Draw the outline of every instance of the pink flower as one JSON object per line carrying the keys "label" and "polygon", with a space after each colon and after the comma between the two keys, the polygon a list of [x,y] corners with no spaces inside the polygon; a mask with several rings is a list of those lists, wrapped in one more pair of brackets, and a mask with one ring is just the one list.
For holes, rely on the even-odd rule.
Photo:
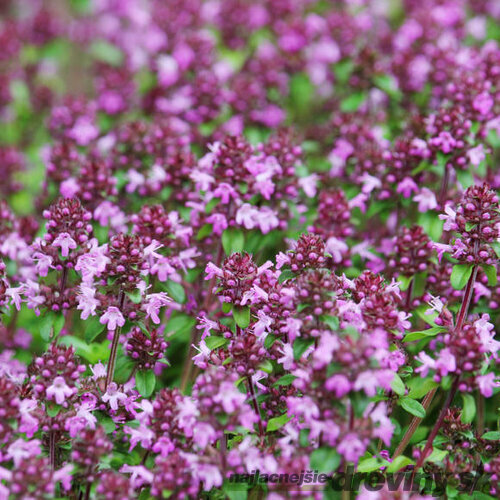
{"label": "pink flower", "polygon": [[90,368],[92,372],[92,378],[93,380],[97,380],[100,378],[105,378],[107,373],[106,367],[100,362],[98,362],[98,363],[94,365],[90,365]]}
{"label": "pink flower", "polygon": [[68,198],[74,198],[79,191],[80,187],[76,179],[71,177],[61,183],[60,188],[60,192],[63,197]]}
{"label": "pink flower", "polygon": [[206,276],[205,275],[205,280],[209,280],[216,276],[219,277],[223,277],[223,271],[213,263],[209,262],[206,266],[205,270]]}
{"label": "pink flower", "polygon": [[452,249],[451,245],[431,242],[432,246],[437,252],[438,256],[438,261],[441,262],[443,254],[446,253],[451,253],[453,249]]}
{"label": "pink flower", "polygon": [[450,133],[446,131],[442,131],[444,132],[440,132],[438,136],[431,139],[430,142],[433,146],[440,148],[441,151],[446,154],[450,153],[456,146],[456,141]]}
{"label": "pink flower", "polygon": [[73,238],[67,233],[63,232],[56,237],[52,243],[52,246],[61,248],[61,253],[63,257],[67,257],[69,253],[69,249],[77,249],[77,244]]}
{"label": "pink flower", "polygon": [[221,235],[226,228],[227,230],[228,224],[226,217],[226,216],[220,213],[215,213],[210,215],[207,219],[207,223],[212,224],[214,233],[218,235]]}
{"label": "pink flower", "polygon": [[456,212],[452,209],[450,205],[446,205],[445,208],[445,214],[441,214],[439,215],[439,219],[444,220],[444,224],[443,229],[445,231],[455,230],[457,228],[455,220],[456,220]]}
{"label": "pink flower", "polygon": [[95,296],[96,290],[93,288],[84,284],[80,285],[80,292],[77,297],[78,299],[78,304],[77,309],[82,311],[81,315],[81,319],[86,320],[90,315],[94,316],[96,309],[100,302]]}
{"label": "pink flower", "polygon": [[436,197],[433,192],[428,189],[428,188],[423,187],[418,194],[413,197],[413,200],[418,203],[418,208],[419,212],[425,213],[429,210],[434,210],[437,206],[437,202]]}
{"label": "pink flower", "polygon": [[319,180],[319,176],[316,174],[311,174],[311,175],[304,177],[298,179],[298,183],[306,195],[310,198],[316,197],[317,189],[317,184]]}
{"label": "pink flower", "polygon": [[102,396],[102,402],[109,403],[111,410],[117,410],[119,402],[127,399],[127,395],[124,393],[119,391],[116,383],[112,382],[108,387],[106,392]]}
{"label": "pink flower", "polygon": [[65,491],[69,491],[71,487],[71,483],[73,479],[72,471],[74,467],[73,464],[68,464],[57,470],[53,472],[53,478],[54,482],[60,482],[62,487]]}
{"label": "pink flower", "polygon": [[282,355],[282,357],[277,359],[278,363],[282,364],[284,369],[288,370],[292,369],[295,363],[292,344],[287,343],[282,345],[279,351]]}
{"label": "pink flower", "polygon": [[88,282],[92,282],[95,276],[99,276],[105,269],[109,259],[106,254],[107,245],[98,246],[98,243],[96,239],[91,239],[90,244],[91,248],[88,252],[79,257],[75,266],[75,270],[81,272],[83,281]]}
{"label": "pink flower", "polygon": [[328,253],[332,256],[334,262],[338,263],[342,262],[343,256],[349,249],[348,245],[342,240],[332,236],[326,241],[325,248]]}
{"label": "pink flower", "polygon": [[477,168],[486,157],[483,144],[481,144],[471,149],[467,152],[467,158],[468,156],[470,163]]}
{"label": "pink flower", "polygon": [[226,413],[233,413],[239,408],[243,405],[246,399],[246,395],[240,392],[234,383],[227,381],[221,383],[219,392],[214,396],[214,402],[221,403],[223,408]]}
{"label": "pink flower", "polygon": [[436,370],[443,376],[449,375],[447,374],[456,370],[456,360],[454,356],[448,348],[445,348],[440,351],[438,359],[436,361]]}
{"label": "pink flower", "polygon": [[116,329],[117,326],[122,327],[125,323],[125,319],[122,314],[118,308],[114,306],[110,306],[102,316],[101,315],[100,322],[102,324],[107,325],[108,330],[112,331]]}
{"label": "pink flower", "polygon": [[325,383],[325,388],[328,390],[333,392],[337,398],[340,398],[347,394],[351,389],[351,383],[345,375],[340,374],[336,374],[327,379]]}
{"label": "pink flower", "polygon": [[197,346],[193,344],[194,349],[199,352],[192,358],[194,364],[200,368],[205,369],[207,366],[207,362],[206,362],[210,355],[211,351],[206,344],[204,340],[201,340]]}
{"label": "pink flower", "polygon": [[410,177],[406,177],[400,182],[398,184],[396,191],[398,193],[402,193],[405,198],[409,198],[410,197],[412,192],[414,193],[418,193],[418,187],[414,181]]}
{"label": "pink flower", "polygon": [[38,419],[31,414],[38,408],[37,401],[34,399],[22,399],[19,406],[19,410],[20,418],[21,422],[18,430],[26,435],[26,437],[31,438],[38,429],[39,425]]}
{"label": "pink flower", "polygon": [[214,443],[217,437],[217,434],[215,430],[209,423],[205,422],[196,422],[193,431],[193,440],[196,446],[203,450],[208,445]]}
{"label": "pink flower", "polygon": [[159,324],[160,322],[159,314],[160,308],[173,301],[165,292],[160,292],[158,293],[149,294],[146,296],[146,300],[142,307],[146,312],[146,316],[152,320],[154,324]]}
{"label": "pink flower", "polygon": [[259,212],[256,208],[249,204],[245,202],[238,210],[236,214],[236,220],[237,224],[242,225],[247,229],[252,229],[256,227],[257,223],[256,219],[258,218]]}
{"label": "pink flower", "polygon": [[56,403],[60,405],[64,402],[66,398],[70,397],[76,392],[76,388],[70,388],[66,383],[65,379],[61,376],[56,376],[51,386],[46,389],[46,394],[48,399],[50,400],[54,399]]}
{"label": "pink flower", "polygon": [[369,412],[365,412],[369,414],[370,418],[374,424],[378,424],[373,433],[374,437],[378,437],[384,442],[386,446],[390,446],[391,439],[395,428],[394,424],[390,420],[387,415],[387,408],[386,403],[382,402],[377,405],[373,411],[369,406]]}
{"label": "pink flower", "polygon": [[23,291],[24,286],[19,286],[21,287],[11,288],[7,288],[6,293],[5,291],[6,296],[10,297],[12,302],[15,306],[18,311],[20,310],[22,299],[21,295]]}
{"label": "pink flower", "polygon": [[500,342],[494,339],[495,336],[494,325],[488,321],[490,318],[488,314],[483,314],[480,319],[474,322],[474,326],[479,336],[484,352],[496,353],[500,348]]}
{"label": "pink flower", "polygon": [[498,381],[495,381],[495,374],[491,371],[490,373],[476,377],[476,381],[478,385],[480,391],[483,396],[487,397],[491,397],[493,394],[493,388],[499,386],[500,384]]}
{"label": "pink flower", "polygon": [[436,369],[436,361],[423,351],[421,351],[415,358],[423,364],[415,369],[415,372],[420,373],[422,377],[426,377],[430,369]]}
{"label": "pink flower", "polygon": [[50,268],[51,268],[53,260],[51,256],[44,254],[40,252],[35,252],[32,254],[32,258],[36,263],[36,269],[38,273],[41,277],[46,277]]}
{"label": "pink flower", "polygon": [[142,465],[136,465],[134,466],[125,464],[121,467],[120,472],[125,473],[131,473],[131,481],[133,489],[140,488],[145,484],[151,484],[153,480],[154,476],[152,472]]}
{"label": "pink flower", "polygon": [[476,96],[473,102],[473,108],[477,111],[482,115],[487,115],[492,108],[494,104],[494,100],[488,92],[483,92]]}
{"label": "pink flower", "polygon": [[352,462],[356,464],[361,456],[365,453],[366,447],[364,443],[358,438],[357,434],[353,433],[348,433],[339,444],[336,450],[344,457],[347,462]]}
{"label": "pink flower", "polygon": [[19,438],[11,443],[7,449],[7,456],[13,460],[15,467],[18,467],[21,462],[32,457],[40,456],[41,452],[41,444],[40,440],[36,439],[28,441]]}
{"label": "pink flower", "polygon": [[78,119],[72,129],[70,130],[68,135],[77,142],[78,145],[83,146],[87,145],[99,135],[99,131],[97,127],[91,122],[90,118],[83,116]]}

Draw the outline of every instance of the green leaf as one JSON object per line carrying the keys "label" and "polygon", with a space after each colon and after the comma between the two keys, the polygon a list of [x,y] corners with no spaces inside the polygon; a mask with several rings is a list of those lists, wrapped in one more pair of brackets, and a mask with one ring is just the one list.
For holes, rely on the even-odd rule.
{"label": "green leaf", "polygon": [[[231,500],[246,500],[248,497],[248,490],[249,484],[246,482],[233,482],[225,481],[223,485],[223,490],[225,495]],[[166,498],[164,494],[161,498]]]}
{"label": "green leaf", "polygon": [[61,406],[54,403],[48,403],[46,406],[46,411],[48,416],[54,418],[52,417],[56,417],[58,415],[62,408]]}
{"label": "green leaf", "polygon": [[89,344],[105,329],[105,325],[104,325],[99,322],[99,318],[97,316],[90,318],[85,321],[85,330],[84,335],[85,341]]}
{"label": "green leaf", "polygon": [[355,92],[350,95],[346,98],[341,101],[340,108],[342,112],[353,112],[357,111],[365,100],[366,96],[365,92]]}
{"label": "green leaf", "polygon": [[413,399],[419,399],[423,397],[433,389],[439,385],[436,382],[429,378],[415,377],[408,381],[407,384],[410,390],[408,396]]}
{"label": "green leaf", "polygon": [[210,336],[205,338],[205,343],[210,350],[213,350],[221,347],[227,344],[228,340],[223,337],[217,336]]}
{"label": "green leaf", "polygon": [[335,64],[333,70],[337,81],[341,84],[346,84],[348,81],[351,75],[355,65],[351,59],[346,59],[341,61],[340,61]]}
{"label": "green leaf", "polygon": [[138,391],[143,397],[148,398],[153,393],[156,383],[156,377],[153,371],[150,370],[145,372],[141,371],[136,373],[135,378],[136,383],[136,387]]}
{"label": "green leaf", "polygon": [[438,335],[438,334],[446,331],[447,329],[443,327],[436,326],[426,330],[413,332],[408,333],[404,338],[404,342],[411,342],[416,340],[420,340],[423,338],[432,337]]}
{"label": "green leaf", "polygon": [[500,258],[500,242],[496,241],[490,244],[490,245],[494,250],[498,258]]}
{"label": "green leaf", "polygon": [[213,225],[211,224],[206,224],[201,227],[196,236],[196,240],[201,240],[206,237],[212,234],[213,232]]}
{"label": "green leaf", "polygon": [[118,66],[122,63],[123,59],[123,54],[115,45],[103,40],[93,41],[90,47],[90,54],[97,59],[101,61],[105,62],[114,66]]}
{"label": "green leaf", "polygon": [[400,396],[404,396],[405,392],[405,385],[398,374],[395,374],[394,378],[391,384],[391,388],[393,392]]}
{"label": "green leaf", "polygon": [[473,268],[473,264],[455,264],[453,268],[450,280],[453,288],[457,290],[463,289],[466,285],[472,273]]}
{"label": "green leaf", "polygon": [[416,463],[411,459],[403,455],[399,455],[389,464],[386,470],[386,472],[390,473],[394,473],[402,469],[411,464],[412,464]]}
{"label": "green leaf", "polygon": [[387,464],[388,462],[384,460],[380,460],[376,457],[368,457],[370,458],[361,459],[357,467],[357,472],[364,473],[372,472],[379,469]]}
{"label": "green leaf", "polygon": [[414,296],[419,297],[423,295],[424,295],[426,288],[428,284],[427,279],[428,273],[426,272],[418,272],[414,277],[414,283],[413,292]]}
{"label": "green leaf", "polygon": [[183,286],[179,283],[175,282],[171,280],[166,280],[168,282],[164,283],[164,287],[168,295],[176,302],[180,304],[185,303],[186,299],[186,294]]}
{"label": "green leaf", "polygon": [[327,324],[332,331],[337,331],[339,327],[339,320],[337,317],[328,315],[321,315],[319,319],[324,323]]}
{"label": "green leaf", "polygon": [[417,401],[409,397],[404,397],[400,399],[400,405],[409,413],[419,418],[424,418],[426,414],[425,408]]}
{"label": "green leaf", "polygon": [[314,343],[314,339],[310,339],[296,338],[293,344],[293,348],[294,358],[295,360],[299,360],[307,349]]}
{"label": "green leaf", "polygon": [[406,291],[408,288],[413,278],[413,276],[407,276],[400,275],[397,279],[400,284],[400,287],[399,287],[401,291]]}
{"label": "green leaf", "polygon": [[282,427],[283,426],[293,418],[289,417],[286,412],[284,414],[278,417],[272,418],[268,421],[266,430],[269,432],[275,431]]}
{"label": "green leaf", "polygon": [[42,338],[45,342],[49,342],[52,334],[52,330],[53,324],[55,317],[53,313],[48,313],[41,319],[39,327],[40,334]]}
{"label": "green leaf", "polygon": [[427,211],[419,214],[418,219],[418,225],[422,226],[424,230],[433,241],[439,241],[441,237],[443,231],[444,221],[439,219],[439,215],[431,211]]}
{"label": "green leaf", "polygon": [[448,455],[448,451],[444,450],[441,450],[437,448],[434,448],[432,452],[428,458],[426,460],[434,463],[437,462],[442,462],[447,455]]}
{"label": "green leaf", "polygon": [[116,429],[116,425],[112,418],[106,415],[100,414],[98,414],[98,418],[99,424],[103,427],[106,434],[110,434],[111,433]]}
{"label": "green leaf", "polygon": [[268,334],[264,342],[264,346],[266,349],[270,349],[274,343],[278,338],[277,336],[272,334]]}
{"label": "green leaf", "polygon": [[283,270],[280,275],[278,281],[280,284],[289,279],[293,279],[296,275],[290,270]]}
{"label": "green leaf", "polygon": [[481,266],[488,279],[488,284],[491,286],[495,286],[497,283],[497,271],[496,266],[489,264],[482,264]]}
{"label": "green leaf", "polygon": [[137,289],[134,289],[134,290],[130,292],[126,292],[127,297],[135,304],[139,304],[142,302],[142,298],[141,291]]}
{"label": "green leaf", "polygon": [[489,431],[482,435],[482,439],[491,440],[500,440],[500,431]]}
{"label": "green leaf", "polygon": [[244,248],[245,238],[242,230],[233,228],[229,228],[224,231],[222,235],[222,243],[224,250],[227,255],[237,252],[242,252]]}
{"label": "green leaf", "polygon": [[45,315],[40,322],[39,330],[42,338],[45,342],[49,342],[59,334],[64,326],[65,320],[64,315],[51,312]]}
{"label": "green leaf", "polygon": [[314,85],[312,84],[308,75],[304,73],[295,73],[290,80],[290,100],[293,105],[293,111],[304,112],[310,108],[310,102],[314,93]]}
{"label": "green leaf", "polygon": [[393,76],[385,74],[386,75],[378,75],[374,76],[373,80],[375,85],[382,90],[392,98],[396,100],[401,100],[402,94],[398,87],[396,79]]}
{"label": "green leaf", "polygon": [[297,377],[291,374],[286,374],[276,381],[273,385],[273,387],[282,386],[287,386],[292,384],[293,382]]}
{"label": "green leaf", "polygon": [[473,174],[470,170],[466,170],[456,169],[455,171],[457,178],[458,181],[464,189],[466,189],[471,186],[475,183]]}
{"label": "green leaf", "polygon": [[463,409],[461,418],[462,422],[467,423],[471,423],[474,419],[476,412],[476,406],[474,398],[471,394],[462,393],[463,403]]}
{"label": "green leaf", "polygon": [[338,452],[334,448],[328,447],[321,447],[313,451],[310,457],[310,465],[311,469],[319,471],[322,473],[330,473],[336,470],[340,464],[341,458]]}
{"label": "green leaf", "polygon": [[232,311],[234,319],[236,323],[240,328],[244,329],[248,327],[250,323],[250,307],[242,307],[234,306]]}
{"label": "green leaf", "polygon": [[265,361],[260,364],[258,368],[264,372],[270,374],[273,372],[273,367],[274,369],[272,362],[268,359],[265,360]]}

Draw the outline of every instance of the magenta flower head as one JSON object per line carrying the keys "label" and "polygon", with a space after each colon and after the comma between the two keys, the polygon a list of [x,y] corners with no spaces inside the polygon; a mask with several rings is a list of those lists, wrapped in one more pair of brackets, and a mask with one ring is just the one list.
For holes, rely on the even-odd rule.
{"label": "magenta flower head", "polygon": [[[76,260],[84,251],[84,247],[91,237],[93,229],[90,221],[92,217],[90,213],[83,208],[79,200],[75,198],[71,199],[61,199],[42,214],[47,220],[46,227],[47,231],[40,245],[40,251],[52,259],[52,264],[56,269],[63,265],[65,266],[74,267]],[[59,251],[62,258],[59,257]],[[75,252],[79,248],[81,249]]]}
{"label": "magenta flower head", "polygon": [[459,235],[454,241],[452,247],[452,256],[462,262],[474,264],[492,264],[496,262],[497,258],[491,244],[497,242],[500,235],[500,208],[497,194],[492,189],[485,182],[482,186],[470,186],[464,194],[461,202],[454,213],[453,209],[447,208],[447,216],[441,216],[446,219],[445,228],[456,231]]}

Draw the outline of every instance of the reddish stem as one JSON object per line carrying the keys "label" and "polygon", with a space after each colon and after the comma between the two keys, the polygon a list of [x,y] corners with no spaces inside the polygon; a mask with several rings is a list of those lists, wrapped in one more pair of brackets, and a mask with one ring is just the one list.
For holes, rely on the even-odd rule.
{"label": "reddish stem", "polygon": [[[116,327],[113,336],[111,347],[110,354],[107,367],[107,371],[105,385],[105,392],[113,379],[118,347],[121,330],[121,327]],[[123,308],[125,297],[124,291],[120,290],[119,295],[119,306],[120,312]]]}

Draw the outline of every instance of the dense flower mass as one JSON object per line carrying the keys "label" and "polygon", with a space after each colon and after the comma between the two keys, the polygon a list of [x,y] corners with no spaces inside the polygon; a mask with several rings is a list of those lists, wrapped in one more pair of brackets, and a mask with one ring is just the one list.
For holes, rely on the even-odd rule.
{"label": "dense flower mass", "polygon": [[[500,322],[500,286],[497,279],[500,250],[500,7],[497,0],[136,0],[4,1],[0,10],[0,499],[137,499],[356,498],[360,499],[497,498],[500,493],[500,341],[495,334]],[[360,480],[347,484],[350,471]]]}

